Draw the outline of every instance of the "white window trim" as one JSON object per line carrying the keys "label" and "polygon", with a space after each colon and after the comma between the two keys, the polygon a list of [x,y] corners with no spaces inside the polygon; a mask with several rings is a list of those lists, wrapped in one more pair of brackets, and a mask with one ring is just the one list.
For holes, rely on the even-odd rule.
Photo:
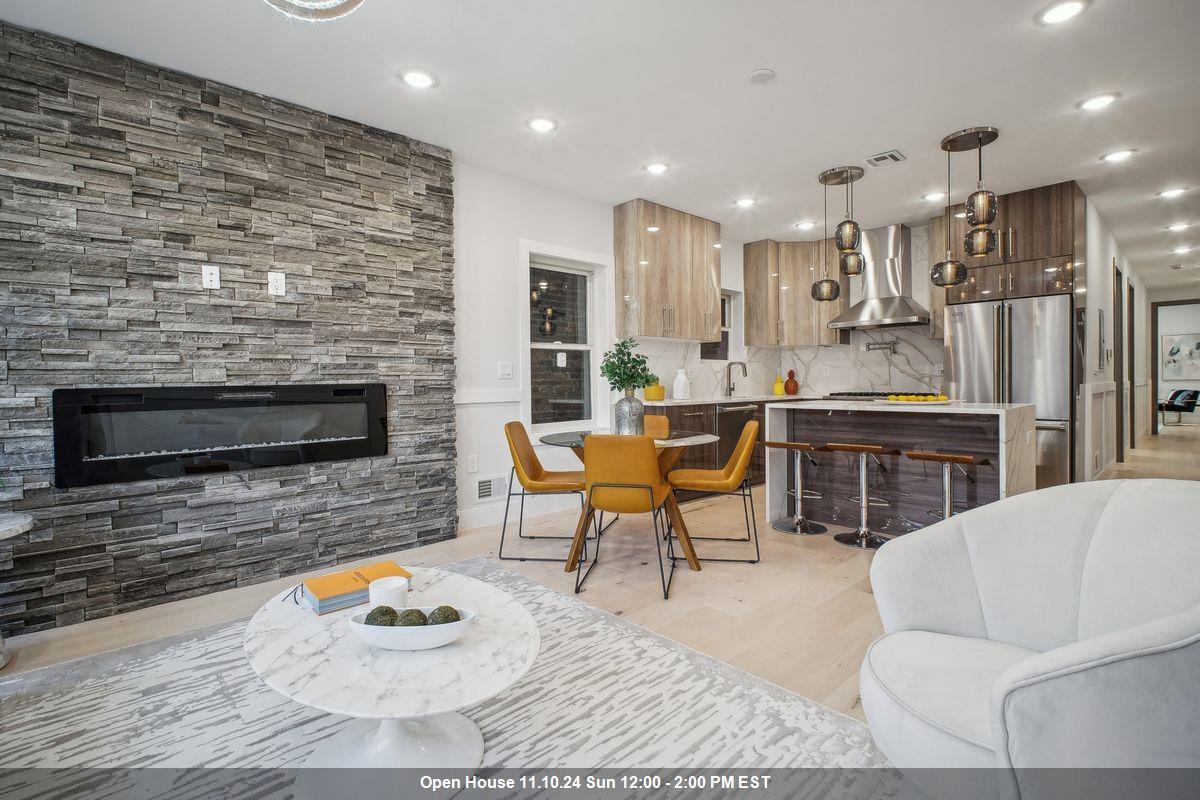
{"label": "white window trim", "polygon": [[[615,295],[614,271],[615,263],[612,256],[588,252],[545,243],[522,239],[518,241],[517,272],[518,297],[517,302],[521,391],[521,419],[531,432],[541,435],[552,432],[578,430],[582,428],[608,428],[614,396],[600,374],[600,362],[604,351],[611,348],[615,334],[615,311],[612,300]],[[532,420],[529,301],[530,269],[537,262],[589,275],[588,308],[594,340],[588,346],[570,345],[545,345],[546,349],[591,349],[592,403],[592,416],[590,420],[533,425]]]}

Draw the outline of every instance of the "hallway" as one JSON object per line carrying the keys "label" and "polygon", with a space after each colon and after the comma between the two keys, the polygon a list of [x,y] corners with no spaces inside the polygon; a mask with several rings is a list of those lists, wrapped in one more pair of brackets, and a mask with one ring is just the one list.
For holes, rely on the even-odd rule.
{"label": "hallway", "polygon": [[1139,438],[1137,448],[1126,451],[1124,463],[1113,464],[1098,477],[1102,479],[1131,478],[1167,478],[1200,480],[1200,425],[1173,425],[1160,428],[1159,436],[1145,435]]}

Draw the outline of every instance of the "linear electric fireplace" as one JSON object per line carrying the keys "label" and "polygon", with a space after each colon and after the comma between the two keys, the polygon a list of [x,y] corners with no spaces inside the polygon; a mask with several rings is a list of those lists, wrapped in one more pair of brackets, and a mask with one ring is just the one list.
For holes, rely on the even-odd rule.
{"label": "linear electric fireplace", "polygon": [[298,384],[274,386],[218,386],[64,389],[53,391],[53,407],[56,486],[62,488],[206,474],[383,455],[387,453],[386,392],[384,384]]}

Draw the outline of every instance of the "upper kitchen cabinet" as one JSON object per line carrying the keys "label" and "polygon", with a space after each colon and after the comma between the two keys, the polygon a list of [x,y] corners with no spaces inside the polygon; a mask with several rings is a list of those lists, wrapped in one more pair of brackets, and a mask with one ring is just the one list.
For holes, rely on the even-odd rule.
{"label": "upper kitchen cabinet", "polygon": [[720,242],[720,227],[717,223],[637,198],[614,208],[614,247],[616,266],[616,294],[620,299],[617,317],[619,337],[642,336],[717,342],[720,338],[720,249],[714,246]]}
{"label": "upper kitchen cabinet", "polygon": [[1074,252],[1079,228],[1085,224],[1084,216],[1077,212],[1083,194],[1073,181],[997,196],[997,217],[990,227],[997,232],[997,247],[990,253],[979,258],[965,255],[963,240],[969,228],[964,218],[956,216],[965,209],[961,204],[952,208],[951,244],[954,256],[972,268],[1063,256]]}
{"label": "upper kitchen cabinet", "polygon": [[[743,268],[745,339],[747,346],[806,346],[844,343],[849,333],[829,329],[826,324],[844,310],[843,299],[828,303],[819,303],[811,298],[811,286],[821,271],[821,259],[824,249],[832,250],[832,241],[781,243],[769,239],[744,245]],[[836,250],[831,257],[831,274],[837,276]],[[847,290],[843,281],[843,298]]]}

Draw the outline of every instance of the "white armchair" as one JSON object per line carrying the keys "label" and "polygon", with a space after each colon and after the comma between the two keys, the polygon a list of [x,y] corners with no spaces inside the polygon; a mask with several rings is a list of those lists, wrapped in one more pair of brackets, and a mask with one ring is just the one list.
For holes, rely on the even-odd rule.
{"label": "white armchair", "polygon": [[926,793],[945,793],[921,777],[924,768],[989,767],[1002,797],[1033,796],[1026,779],[1039,767],[1200,767],[1200,481],[1126,480],[1073,484],[1020,495],[960,515],[888,543],[876,553],[870,577],[885,632],[869,649],[860,673],[862,703],[874,737],[881,750]]}

